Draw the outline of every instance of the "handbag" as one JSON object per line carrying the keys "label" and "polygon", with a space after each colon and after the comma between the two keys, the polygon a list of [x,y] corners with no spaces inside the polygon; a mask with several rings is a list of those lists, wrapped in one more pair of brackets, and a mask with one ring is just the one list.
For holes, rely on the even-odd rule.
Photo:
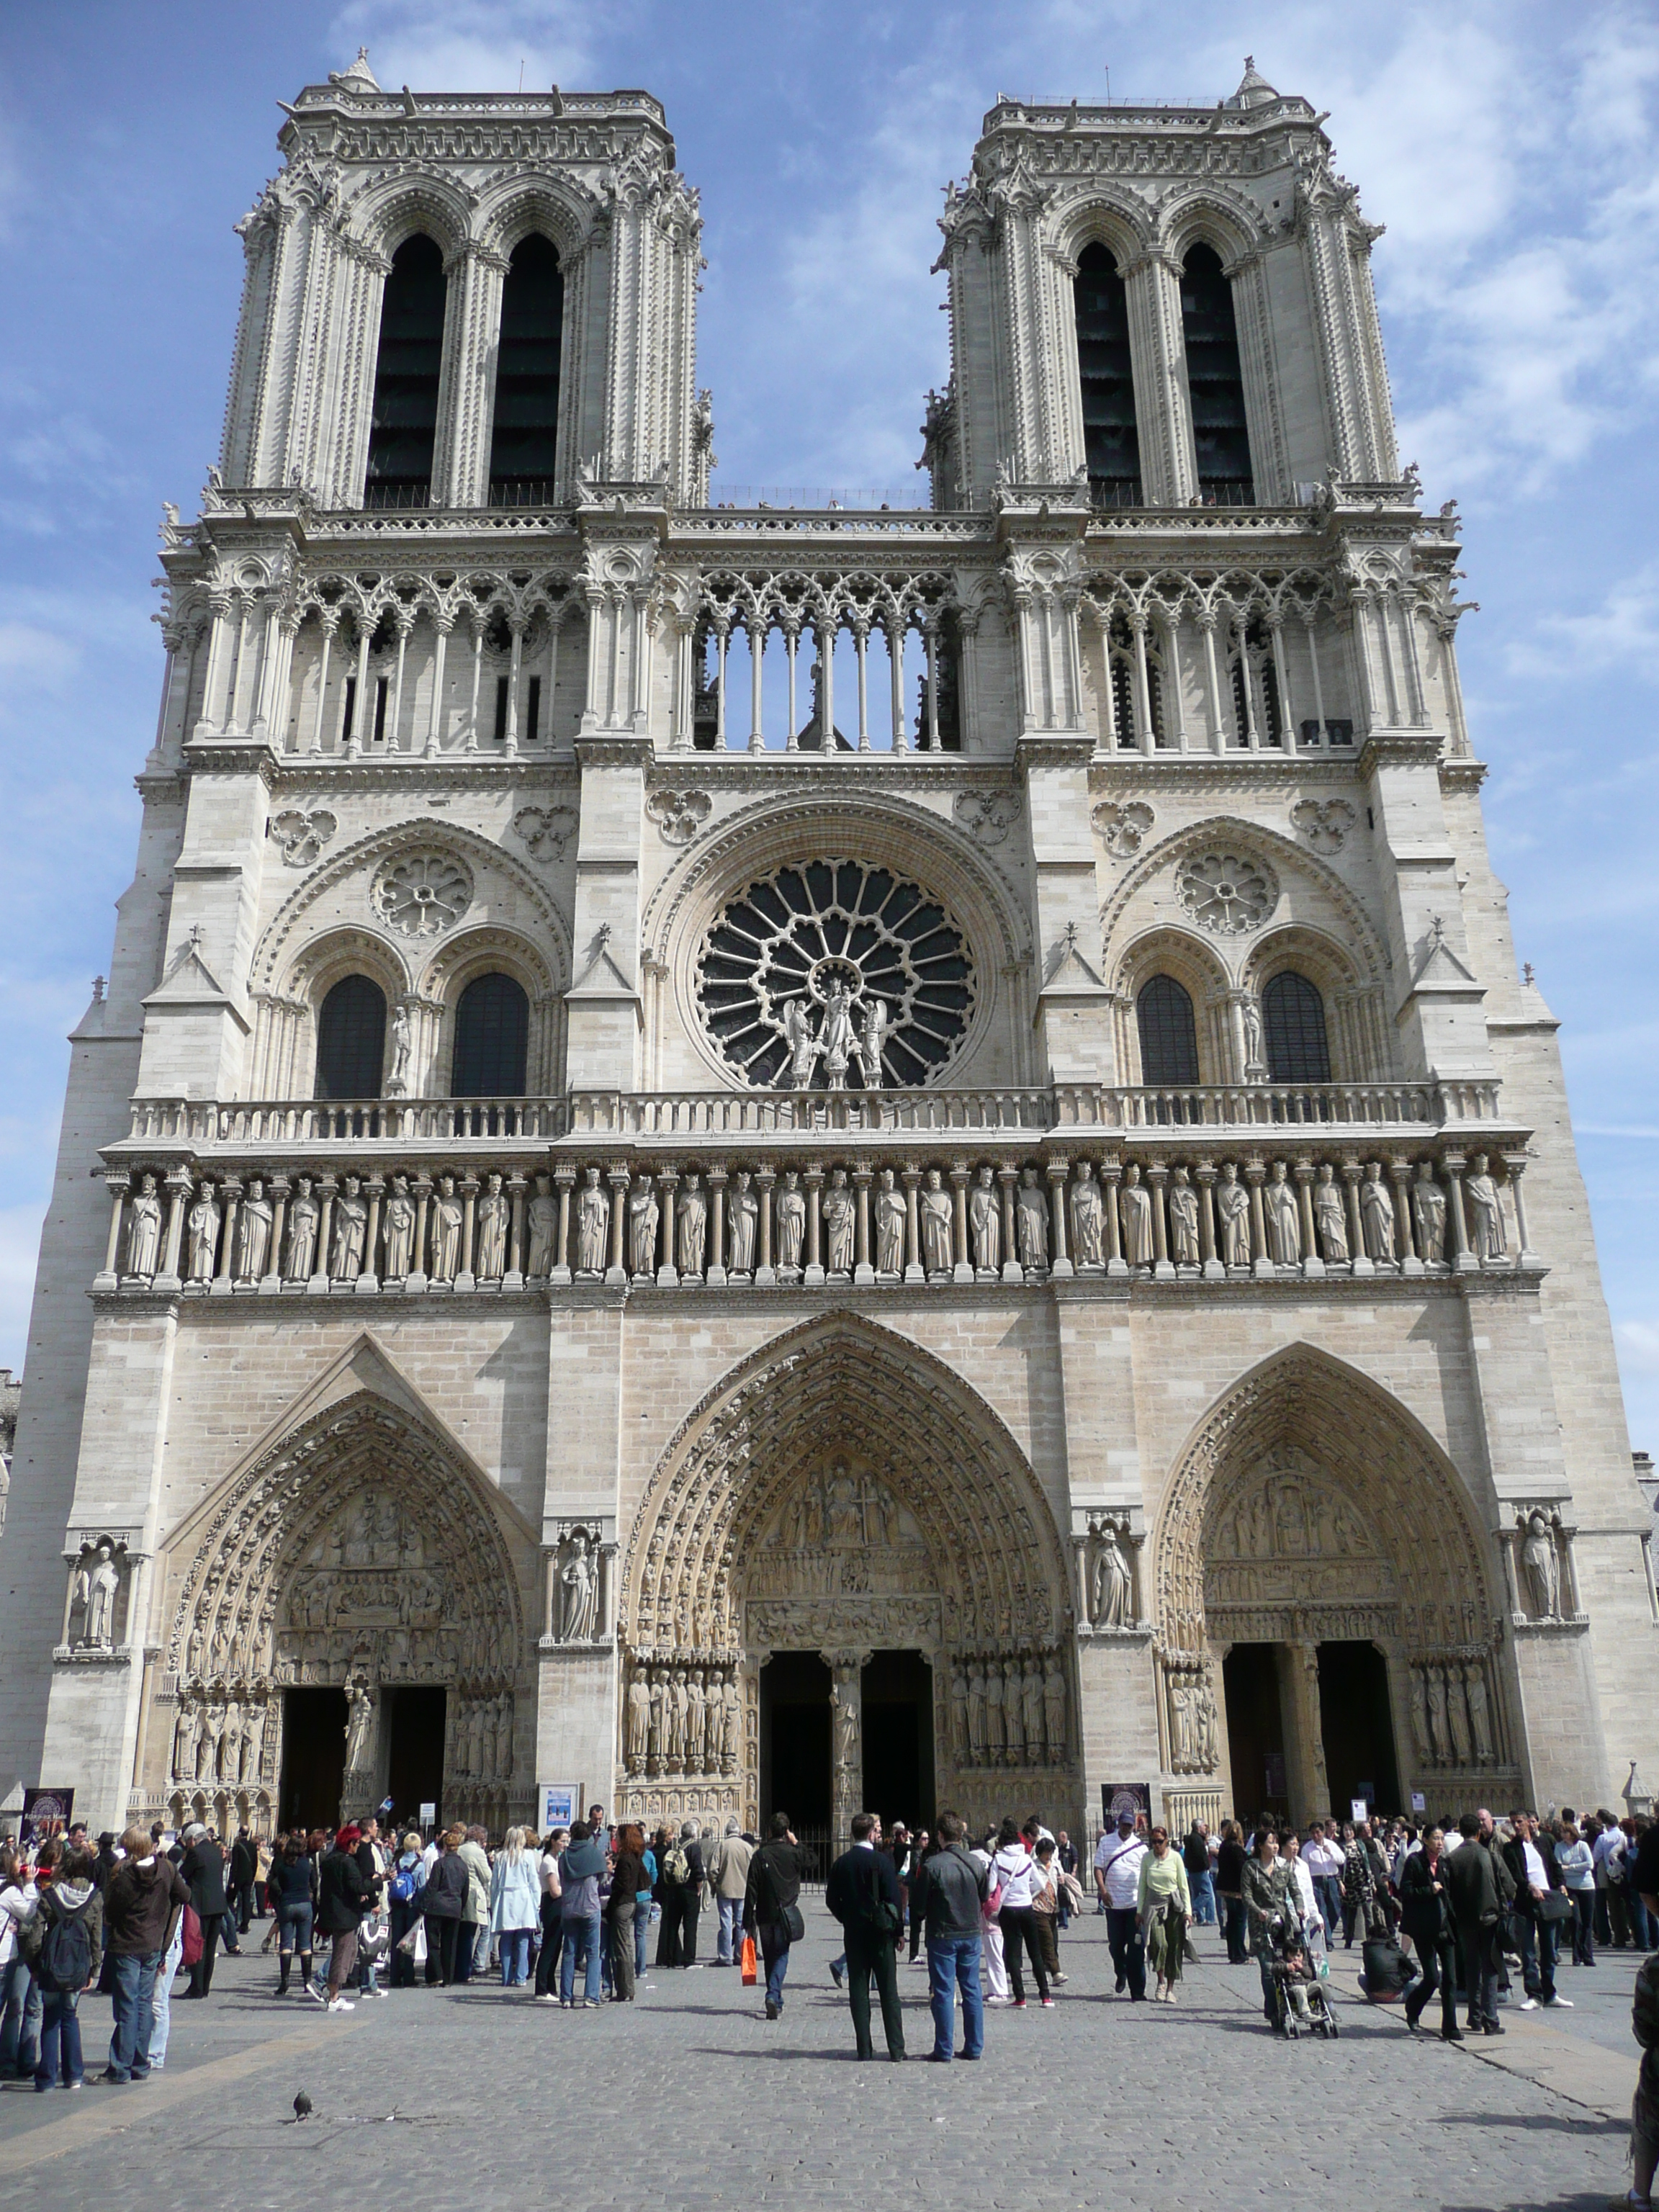
{"label": "handbag", "polygon": [[791,1944],[804,1940],[805,1933],[804,1918],[797,1905],[790,1902],[781,1907],[781,1917]]}
{"label": "handbag", "polygon": [[755,1987],[757,1982],[757,1973],[756,1945],[752,1936],[744,1936],[742,1940],[740,1953],[741,1980],[744,1987]]}
{"label": "handbag", "polygon": [[1542,1923],[1548,1924],[1558,1923],[1571,1917],[1574,1910],[1571,1893],[1564,1889],[1548,1889],[1534,1903],[1535,1916]]}
{"label": "handbag", "polygon": [[180,1962],[187,1970],[194,1968],[200,1961],[204,1948],[204,1933],[201,1920],[193,1905],[186,1903],[183,1910],[183,1942]]}

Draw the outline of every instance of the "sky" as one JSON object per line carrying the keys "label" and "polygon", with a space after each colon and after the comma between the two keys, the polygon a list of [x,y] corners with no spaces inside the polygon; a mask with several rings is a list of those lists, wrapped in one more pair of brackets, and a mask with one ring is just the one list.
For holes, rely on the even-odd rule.
{"label": "sky", "polygon": [[1019,0],[1018,4],[510,0],[148,0],[0,11],[0,707],[7,823],[0,872],[0,973],[10,1077],[0,1099],[0,1362],[21,1367],[38,1233],[54,1161],[69,1032],[109,959],[114,902],[130,878],[138,813],[132,781],[153,735],[161,665],[152,578],[161,501],[190,513],[218,444],[242,263],[233,227],[276,167],[277,100],[346,65],[362,42],[382,84],[428,90],[648,88],[662,100],[706,221],[699,379],[714,390],[720,485],[915,486],[923,394],[946,374],[937,213],[995,97],[1216,100],[1235,88],[1248,51],[1271,82],[1314,101],[1381,237],[1373,257],[1403,457],[1421,464],[1427,505],[1461,501],[1471,613],[1458,640],[1472,737],[1487,763],[1486,824],[1518,945],[1557,1017],[1636,1444],[1659,1450],[1659,976],[1653,957],[1659,913],[1659,548],[1652,537],[1659,374],[1659,16],[1650,5],[1204,4],[1204,0]]}

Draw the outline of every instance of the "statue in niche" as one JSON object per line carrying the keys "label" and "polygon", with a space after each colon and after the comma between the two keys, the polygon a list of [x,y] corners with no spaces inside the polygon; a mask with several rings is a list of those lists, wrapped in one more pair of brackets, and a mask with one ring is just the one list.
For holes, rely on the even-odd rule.
{"label": "statue in niche", "polygon": [[1120,1628],[1131,1626],[1132,1576],[1130,1566],[1121,1547],[1119,1528],[1114,1522],[1105,1522],[1098,1528],[1094,1563],[1091,1609],[1092,1624],[1096,1628]]}
{"label": "statue in niche", "polygon": [[1457,1765],[1467,1767],[1470,1762],[1471,1743],[1468,1717],[1463,1693],[1463,1680],[1459,1668],[1453,1665],[1446,1669],[1449,1716],[1453,1751]]}
{"label": "statue in niche", "polygon": [[805,1001],[799,1000],[786,1000],[780,1012],[788,1059],[788,1087],[799,1091],[811,1088],[814,1066],[821,1048]]}
{"label": "statue in niche", "polygon": [[1497,1186],[1488,1171],[1488,1157],[1483,1153],[1474,1158],[1474,1172],[1466,1177],[1464,1186],[1468,1205],[1472,1243],[1476,1257],[1483,1261],[1499,1261],[1506,1255],[1506,1237]]}
{"label": "statue in niche", "polygon": [[1034,1660],[1027,1657],[1021,1677],[1021,1706],[1025,1741],[1030,1755],[1034,1759],[1040,1756],[1044,1743],[1043,1729],[1044,1714],[1042,1678],[1041,1671]]}
{"label": "statue in niche", "polygon": [[526,1274],[531,1279],[546,1279],[555,1262],[554,1246],[557,1231],[558,1203],[550,1192],[550,1179],[544,1174],[535,1177],[535,1194],[528,1206],[528,1255]]}
{"label": "statue in niche", "polygon": [[1249,1267],[1251,1259],[1249,1195],[1247,1188],[1238,1182],[1236,1165],[1230,1162],[1224,1164],[1215,1194],[1215,1204],[1220,1226],[1221,1257],[1225,1267]]}
{"label": "statue in niche", "polygon": [[398,1174],[392,1178],[392,1191],[386,1200],[384,1218],[386,1277],[388,1281],[404,1280],[413,1270],[416,1209],[409,1194],[407,1176]]}
{"label": "statue in niche", "polygon": [[826,994],[824,1017],[820,1033],[826,1087],[833,1091],[846,1089],[846,1076],[857,1044],[851,997],[845,981],[831,981]]}
{"label": "statue in niche", "polygon": [[1080,1267],[1098,1267],[1103,1265],[1103,1214],[1100,1188],[1088,1161],[1078,1162],[1069,1194],[1069,1214],[1074,1261]]}
{"label": "statue in niche", "polygon": [[392,1040],[392,1062],[386,1085],[386,1094],[389,1098],[406,1096],[412,1052],[412,1034],[408,1009],[399,1003],[393,1018]]}
{"label": "statue in niche", "polygon": [[920,1198],[920,1228],[924,1269],[930,1275],[950,1273],[952,1267],[952,1195],[943,1188],[940,1170],[929,1168]]}
{"label": "statue in niche", "polygon": [[604,1274],[606,1267],[606,1255],[611,1215],[611,1196],[601,1186],[599,1169],[590,1166],[585,1172],[584,1186],[578,1196],[576,1232],[577,1272],[585,1274]]}
{"label": "statue in niche", "polygon": [[643,1173],[632,1182],[627,1201],[629,1273],[636,1279],[651,1277],[655,1272],[659,1209],[652,1177]]}
{"label": "statue in niche", "polygon": [[1426,1160],[1420,1164],[1417,1181],[1411,1188],[1412,1207],[1419,1255],[1426,1265],[1444,1263],[1446,1208],[1446,1198],[1435,1180],[1432,1164]]}
{"label": "statue in niche", "polygon": [[188,1244],[187,1280],[207,1283],[212,1279],[222,1218],[212,1183],[204,1182],[187,1217]]}
{"label": "statue in niche", "polygon": [[986,1686],[984,1669],[981,1662],[976,1659],[970,1662],[968,1674],[968,1737],[971,1763],[983,1765],[987,1742]]}
{"label": "statue in niche", "polygon": [[859,1764],[860,1717],[856,1695],[850,1682],[833,1682],[830,1695],[836,1766],[851,1774]]}
{"label": "statue in niche", "polygon": [[1429,1729],[1431,1747],[1436,1762],[1446,1762],[1449,1753],[1447,1695],[1444,1677],[1438,1666],[1426,1668]]}
{"label": "statue in niche", "polygon": [[1172,1680],[1170,1694],[1170,1729],[1174,1757],[1173,1763],[1178,1771],[1191,1771],[1194,1764],[1192,1734],[1190,1692],[1183,1678],[1176,1677]]}
{"label": "statue in niche", "polygon": [[1282,1482],[1276,1486],[1273,1510],[1279,1553],[1285,1557],[1304,1557],[1309,1550],[1307,1521],[1301,1489],[1294,1482]]}
{"label": "statue in niche", "polygon": [[1287,1179],[1286,1163],[1275,1160],[1264,1194],[1264,1220],[1269,1255],[1278,1267],[1295,1267],[1300,1262],[1301,1255],[1299,1211],[1297,1193]]}
{"label": "statue in niche", "polygon": [[286,1279],[292,1281],[308,1281],[315,1272],[320,1206],[313,1192],[313,1178],[302,1175],[298,1180],[297,1193],[290,1210],[289,1222],[289,1261]]}
{"label": "statue in niche", "polygon": [[687,1771],[701,1773],[707,1771],[706,1750],[707,1704],[702,1669],[694,1668],[690,1671],[688,1681]]}
{"label": "statue in niche", "polygon": [[1314,1212],[1322,1257],[1327,1264],[1346,1262],[1350,1257],[1346,1216],[1341,1188],[1336,1183],[1334,1167],[1327,1162],[1320,1166],[1313,1196]]}
{"label": "statue in niche", "polygon": [[968,1680],[965,1668],[959,1662],[952,1670],[951,1682],[951,1742],[958,1755],[965,1759],[970,1745],[969,1729]]}
{"label": "statue in niche", "polygon": [[653,1763],[660,1765],[665,1740],[665,1702],[660,1677],[653,1673],[650,1680],[648,1692],[647,1755]]}
{"label": "statue in niche", "polygon": [[590,1643],[596,1638],[599,1587],[597,1564],[592,1553],[590,1535],[580,1528],[570,1534],[566,1559],[560,1571],[560,1640],[566,1643]]}
{"label": "statue in niche", "polygon": [[750,1277],[755,1270],[759,1215],[759,1206],[750,1170],[738,1171],[728,1203],[731,1252],[730,1273]]}
{"label": "statue in niche", "polygon": [[806,1212],[805,1199],[800,1188],[798,1171],[787,1170],[775,1200],[778,1268],[798,1273],[802,1265]]}
{"label": "statue in niche", "polygon": [[1549,1620],[1560,1618],[1560,1583],[1559,1556],[1552,1522],[1541,1510],[1534,1510],[1526,1519],[1521,1552],[1531,1600],[1533,1618]]}
{"label": "statue in niche", "polygon": [[985,1755],[988,1763],[994,1764],[1000,1762],[1005,1743],[1003,1677],[1000,1664],[994,1659],[987,1662],[985,1672]]}
{"label": "statue in niche", "polygon": [[72,1588],[72,1603],[84,1613],[81,1646],[102,1650],[112,1649],[116,1607],[120,1584],[119,1569],[114,1565],[112,1546],[103,1540],[89,1559],[84,1557],[76,1571]]}
{"label": "statue in niche", "polygon": [[1245,994],[1240,1001],[1244,1041],[1247,1079],[1264,1075],[1266,1072],[1261,1018],[1257,1002],[1253,995]]}
{"label": "statue in niche", "polygon": [[722,1768],[727,1773],[736,1772],[741,1733],[741,1695],[735,1678],[728,1674],[722,1693],[723,1733],[722,1747]]}
{"label": "statue in niche", "polygon": [[1066,1745],[1066,1693],[1065,1675],[1057,1654],[1050,1653],[1047,1658],[1043,1673],[1042,1690],[1045,1729],[1050,1758],[1057,1763],[1065,1758]]}
{"label": "statue in niche", "polygon": [[1466,1666],[1464,1677],[1468,1707],[1475,1759],[1483,1764],[1491,1762],[1494,1755],[1486,1683],[1483,1668],[1477,1662]]}
{"label": "statue in niche", "polygon": [[1024,1758],[1027,1751],[1023,1718],[1023,1677],[1019,1662],[1011,1659],[1006,1664],[1004,1671],[1004,1690],[1001,1705],[1006,1751],[1011,1764],[1020,1764]]}
{"label": "statue in niche", "polygon": [[349,1175],[333,1211],[330,1278],[336,1282],[356,1281],[363,1272],[368,1212],[368,1202],[362,1198],[360,1178]]}
{"label": "statue in niche", "polygon": [[1026,1270],[1037,1273],[1047,1269],[1048,1259],[1048,1197],[1039,1184],[1036,1169],[1028,1166],[1022,1170],[1016,1201],[1016,1216],[1020,1262]]}
{"label": "statue in niche", "polygon": [[127,1246],[127,1273],[131,1277],[152,1279],[158,1268],[163,1209],[156,1193],[156,1177],[148,1172],[140,1178],[139,1190],[131,1200]]}
{"label": "statue in niche", "polygon": [[1186,1166],[1176,1167],[1168,1194],[1171,1257],[1176,1266],[1199,1266],[1200,1251],[1199,1237],[1199,1201]]}
{"label": "statue in niche", "polygon": [[485,1191],[478,1201],[476,1221],[475,1278],[480,1281],[499,1281],[506,1275],[510,1214],[510,1203],[502,1188],[503,1179],[498,1172],[487,1176]]}
{"label": "statue in niche", "polygon": [[995,1188],[994,1170],[985,1164],[979,1169],[976,1182],[969,1199],[969,1219],[976,1271],[984,1275],[1000,1273],[1001,1224],[999,1194]]}
{"label": "statue in niche", "polygon": [[864,1025],[855,1047],[864,1089],[872,1090],[884,1087],[884,1078],[882,1054],[890,1016],[886,1004],[872,994],[865,1002]]}
{"label": "statue in niche", "polygon": [[895,1278],[902,1275],[908,1215],[905,1196],[896,1187],[895,1171],[890,1168],[879,1171],[876,1209],[877,1243],[877,1267],[878,1273]]}
{"label": "statue in niche", "polygon": [[274,1217],[273,1203],[265,1196],[264,1180],[256,1176],[250,1182],[237,1224],[236,1277],[242,1281],[258,1281],[268,1273]]}
{"label": "statue in niche", "polygon": [[1125,1260],[1130,1267],[1152,1267],[1155,1256],[1152,1193],[1141,1184],[1139,1164],[1131,1164],[1126,1172],[1120,1203]]}
{"label": "statue in niche", "polygon": [[845,1171],[838,1168],[832,1172],[829,1188],[824,1193],[821,1203],[824,1230],[824,1263],[829,1274],[851,1276],[854,1262],[856,1209],[854,1197],[848,1187]]}
{"label": "statue in niche", "polygon": [[678,1266],[682,1277],[701,1277],[704,1272],[708,1215],[708,1203],[699,1175],[691,1172],[679,1190],[677,1204]]}
{"label": "statue in niche", "polygon": [[1376,1262],[1391,1262],[1396,1258],[1396,1233],[1393,1197],[1382,1178],[1381,1163],[1368,1164],[1359,1193],[1360,1210],[1367,1256]]}
{"label": "statue in niche", "polygon": [[847,1460],[838,1457],[832,1464],[825,1486],[827,1534],[829,1542],[838,1545],[860,1544],[864,1539],[860,1519],[858,1490]]}
{"label": "statue in niche", "polygon": [[690,1703],[685,1668],[678,1668],[673,1670],[670,1684],[669,1750],[671,1763],[678,1771],[684,1771],[686,1749]]}
{"label": "statue in niche", "polygon": [[217,1778],[219,1743],[223,1724],[222,1712],[210,1706],[204,1710],[202,1717],[202,1729],[197,1748],[196,1778],[198,1782],[210,1782]]}
{"label": "statue in niche", "polygon": [[1215,1698],[1212,1688],[1207,1681],[1200,1681],[1194,1690],[1194,1731],[1200,1771],[1213,1772],[1218,1765],[1218,1745]]}
{"label": "statue in niche", "polygon": [[1411,1723],[1416,1755],[1419,1766],[1431,1763],[1433,1755],[1428,1722],[1428,1697],[1425,1668],[1414,1665],[1409,1671]]}
{"label": "statue in niche", "polygon": [[175,1729],[172,1771],[174,1779],[188,1782],[195,1778],[196,1753],[200,1726],[200,1716],[192,1705],[185,1705],[180,1710]]}

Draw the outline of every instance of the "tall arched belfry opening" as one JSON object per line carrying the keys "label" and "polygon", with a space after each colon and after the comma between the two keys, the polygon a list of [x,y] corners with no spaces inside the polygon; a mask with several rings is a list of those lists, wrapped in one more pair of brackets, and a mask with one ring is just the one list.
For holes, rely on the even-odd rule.
{"label": "tall arched belfry opening", "polygon": [[734,505],[717,493],[714,404],[695,370],[702,211],[648,94],[387,94],[362,57],[286,107],[280,170],[240,228],[247,261],[222,452],[192,520],[166,514],[160,719],[108,982],[78,1025],[0,1562],[0,1781],[70,1784],[94,1827],[198,1814],[264,1829],[380,1804],[506,1826],[555,1782],[641,1818],[793,1815],[829,1838],[866,1802],[890,1818],[1030,1811],[1086,1829],[1110,1784],[1143,1782],[1166,1818],[1608,1798],[1633,1760],[1656,1765],[1655,1588],[1550,1010],[1514,960],[1456,671],[1458,517],[1429,511],[1396,448],[1363,217],[1312,105],[1248,71],[1232,97],[1203,109],[997,104],[940,218],[950,351],[922,430],[928,504]]}

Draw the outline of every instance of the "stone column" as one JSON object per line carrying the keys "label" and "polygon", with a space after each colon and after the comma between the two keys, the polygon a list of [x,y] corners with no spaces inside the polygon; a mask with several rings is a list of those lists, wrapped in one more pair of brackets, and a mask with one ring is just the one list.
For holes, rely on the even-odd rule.
{"label": "stone column", "polygon": [[550,1282],[566,1285],[573,1279],[568,1256],[571,1200],[577,1171],[574,1165],[562,1164],[556,1169],[554,1179],[557,1188],[558,1214],[553,1262],[550,1273]]}
{"label": "stone column", "polygon": [[707,1179],[709,1198],[708,1237],[705,1279],[709,1285],[724,1285],[726,1281],[725,1227],[725,1204],[728,1170],[723,1166],[714,1166],[708,1170]]}
{"label": "stone column", "polygon": [[625,1266],[626,1200],[630,1177],[625,1166],[613,1164],[606,1170],[606,1178],[611,1198],[610,1224],[610,1251],[605,1280],[607,1284],[623,1285],[627,1280]]}
{"label": "stone column", "polygon": [[1305,1277],[1322,1278],[1326,1272],[1325,1264],[1318,1251],[1312,1204],[1312,1188],[1316,1175],[1315,1165],[1310,1158],[1303,1158],[1295,1162],[1293,1170],[1297,1183],[1304,1256],[1303,1269]]}
{"label": "stone column", "polygon": [[381,1206],[386,1187],[383,1177],[377,1176],[370,1178],[364,1186],[368,1197],[368,1210],[362,1261],[356,1287],[360,1291],[369,1293],[378,1291],[380,1284],[377,1264]]}
{"label": "stone column", "polygon": [[428,1222],[433,1185],[430,1177],[422,1175],[416,1179],[413,1188],[416,1208],[416,1218],[411,1268],[404,1285],[406,1294],[423,1291],[428,1286],[427,1260],[427,1239]]}
{"label": "stone column", "polygon": [[118,1286],[118,1264],[125,1200],[130,1183],[129,1175],[124,1170],[106,1173],[104,1178],[111,1199],[112,1207],[104,1267],[93,1285],[94,1291],[112,1291]]}
{"label": "stone column", "polygon": [[228,1295],[232,1292],[235,1228],[243,1187],[235,1176],[226,1176],[222,1182],[220,1194],[223,1202],[223,1215],[220,1233],[220,1249],[210,1288],[212,1293]]}
{"label": "stone column", "polygon": [[1001,1277],[1005,1282],[1023,1283],[1024,1273],[1018,1256],[1015,1191],[1018,1181],[1018,1168],[1013,1163],[1003,1162],[996,1169],[1001,1199],[1003,1258]]}
{"label": "stone column", "polygon": [[271,1194],[273,1209],[271,1234],[267,1270],[257,1285],[259,1290],[272,1292],[280,1291],[282,1281],[281,1261],[288,1202],[291,1188],[290,1180],[285,1176],[277,1174],[270,1179],[269,1188]]}
{"label": "stone column", "polygon": [[[822,1262],[821,1218],[820,1210],[824,1173],[822,1162],[809,1162],[805,1171],[804,1181],[806,1206],[804,1282],[806,1286],[822,1285],[825,1279]],[[912,1218],[914,1222],[914,1198]]]}
{"label": "stone column", "polygon": [[1410,1206],[1411,1163],[1397,1154],[1390,1158],[1387,1166],[1395,1188],[1396,1248],[1400,1259],[1402,1275],[1419,1275],[1424,1272],[1422,1261],[1415,1251]]}
{"label": "stone column", "polygon": [[460,1249],[454,1287],[457,1291],[470,1291],[477,1286],[474,1268],[476,1211],[480,1179],[475,1175],[468,1174],[460,1182],[463,1206]]}
{"label": "stone column", "polygon": [[1244,1172],[1249,1195],[1249,1213],[1254,1273],[1259,1277],[1272,1277],[1277,1273],[1268,1251],[1265,1231],[1262,1192],[1266,1172],[1264,1163],[1258,1158],[1246,1161]]}
{"label": "stone column", "polygon": [[868,1165],[858,1165],[853,1170],[856,1201],[854,1284],[869,1285],[874,1282],[874,1271],[871,1258],[870,1235],[870,1200],[872,1170]]}
{"label": "stone column", "polygon": [[318,1232],[313,1271],[307,1287],[315,1291],[327,1291],[330,1287],[329,1267],[332,1210],[338,1183],[333,1175],[325,1175],[317,1180],[314,1188],[319,1203]]}
{"label": "stone column", "polygon": [[907,1164],[902,1170],[906,1201],[905,1259],[903,1279],[906,1282],[922,1283],[926,1279],[920,1256],[918,1195],[921,1171],[915,1164]]}
{"label": "stone column", "polygon": [[1532,1250],[1521,1182],[1528,1164],[1525,1152],[1505,1152],[1503,1156],[1506,1168],[1516,1216],[1518,1249],[1515,1264],[1517,1268],[1539,1266],[1537,1255]]}
{"label": "stone column", "polygon": [[1051,1279],[1068,1278],[1076,1273],[1067,1249],[1066,1228],[1066,1183],[1069,1164],[1066,1158],[1051,1159],[1046,1165],[1051,1212],[1051,1257],[1049,1273]]}
{"label": "stone column", "polygon": [[1470,1247],[1462,1175],[1467,1164],[1464,1155],[1448,1152],[1442,1163],[1448,1186],[1450,1202],[1448,1210],[1454,1272],[1478,1272],[1480,1263]]}
{"label": "stone column", "polygon": [[655,1278],[659,1286],[675,1287],[679,1281],[675,1256],[675,1206],[678,1178],[677,1171],[672,1167],[665,1167],[657,1176],[659,1213],[659,1261]]}
{"label": "stone column", "polygon": [[1205,1162],[1197,1165],[1195,1175],[1200,1188],[1200,1215],[1199,1223],[1203,1277],[1206,1279],[1224,1279],[1225,1269],[1217,1254],[1213,1193],[1218,1170],[1212,1163]]}
{"label": "stone column", "polygon": [[970,1170],[967,1162],[959,1160],[952,1163],[949,1171],[953,1199],[953,1223],[954,1262],[951,1279],[957,1282],[972,1283],[975,1279],[968,1224],[967,1203]]}
{"label": "stone column", "polygon": [[1363,1174],[1362,1165],[1351,1157],[1341,1161],[1340,1170],[1345,1188],[1348,1220],[1352,1274],[1356,1277],[1375,1274],[1375,1264],[1367,1255],[1363,1233],[1363,1221],[1359,1207],[1358,1190]]}
{"label": "stone column", "polygon": [[1107,1272],[1109,1276],[1126,1276],[1129,1271],[1122,1253],[1119,1194],[1123,1170],[1121,1161],[1114,1155],[1103,1164],[1101,1174],[1106,1233]]}
{"label": "stone column", "polygon": [[1155,1255],[1154,1279],[1173,1279],[1176,1271],[1170,1256],[1166,1215],[1166,1191],[1170,1173],[1169,1166],[1162,1163],[1156,1163],[1147,1167],[1146,1180],[1152,1196]]}
{"label": "stone column", "polygon": [[507,1186],[510,1205],[510,1226],[506,1271],[502,1285],[503,1290],[521,1288],[524,1283],[523,1265],[525,1255],[524,1234],[527,1180],[522,1173],[514,1173],[508,1178]]}
{"label": "stone column", "polygon": [[775,1170],[763,1166],[757,1174],[756,1180],[758,1204],[758,1222],[757,1259],[755,1277],[756,1286],[775,1285],[777,1279],[772,1255],[772,1195],[775,1180]]}

